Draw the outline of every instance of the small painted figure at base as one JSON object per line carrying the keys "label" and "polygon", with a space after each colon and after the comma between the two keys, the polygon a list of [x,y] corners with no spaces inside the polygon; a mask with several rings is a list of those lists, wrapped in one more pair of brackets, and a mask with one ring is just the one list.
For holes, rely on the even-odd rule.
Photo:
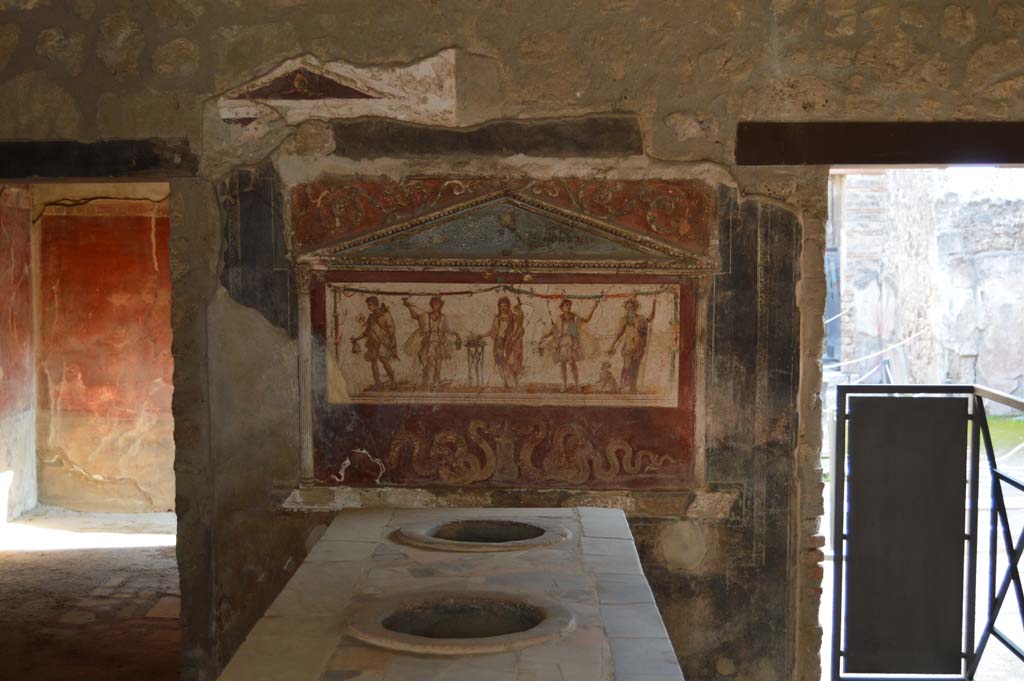
{"label": "small painted figure at base", "polygon": [[647,349],[650,325],[654,320],[656,312],[656,299],[652,301],[651,310],[649,317],[638,313],[639,302],[634,298],[630,298],[623,303],[626,311],[621,327],[608,352],[609,357],[614,354],[616,345],[621,341],[621,354],[623,362],[619,383],[620,390],[624,392],[637,393],[641,364]]}
{"label": "small painted figure at base", "polygon": [[610,362],[605,361],[601,363],[600,374],[596,386],[599,391],[611,393],[617,393],[619,390],[619,385],[612,372]]}
{"label": "small painted figure at base", "polygon": [[566,298],[559,304],[560,314],[553,319],[551,327],[540,340],[540,348],[542,352],[546,340],[553,354],[554,361],[560,365],[563,391],[569,391],[568,375],[571,371],[574,389],[579,390],[579,372],[578,365],[586,356],[583,338],[583,325],[589,322],[601,301],[600,297],[585,317],[572,312],[572,301]]}
{"label": "small painted figure at base", "polygon": [[493,338],[493,355],[494,361],[506,389],[519,387],[519,378],[524,366],[523,340],[524,336],[524,316],[521,304],[511,305],[509,298],[503,296],[498,300],[496,313],[489,330],[479,338]]}
{"label": "small painted figure at base", "polygon": [[398,359],[394,320],[387,306],[379,302],[375,296],[370,296],[365,300],[369,313],[364,322],[362,334],[351,339],[353,354],[360,354],[359,340],[365,340],[366,346],[364,357],[370,363],[374,381],[374,390],[381,388],[380,366],[382,366],[388,378],[388,385],[393,389],[397,387],[395,375],[390,362]]}
{"label": "small painted figure at base", "polygon": [[417,331],[411,335],[405,345],[406,351],[416,356],[421,366],[420,386],[436,388],[442,384],[442,365],[453,357],[453,349],[461,349],[462,341],[460,335],[450,328],[446,317],[442,311],[445,302],[438,296],[432,296],[429,303],[430,311],[422,311],[405,298],[403,303],[418,326]]}

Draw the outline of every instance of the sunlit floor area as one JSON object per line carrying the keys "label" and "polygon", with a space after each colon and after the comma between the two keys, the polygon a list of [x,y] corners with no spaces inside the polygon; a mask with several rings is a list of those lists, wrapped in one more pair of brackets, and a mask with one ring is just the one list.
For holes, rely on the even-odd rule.
{"label": "sunlit floor area", "polygon": [[179,678],[180,594],[175,552],[176,521],[173,513],[127,514],[85,514],[52,507],[40,507],[0,527],[0,638],[4,649],[3,678],[43,681],[74,679],[78,681],[168,681]]}

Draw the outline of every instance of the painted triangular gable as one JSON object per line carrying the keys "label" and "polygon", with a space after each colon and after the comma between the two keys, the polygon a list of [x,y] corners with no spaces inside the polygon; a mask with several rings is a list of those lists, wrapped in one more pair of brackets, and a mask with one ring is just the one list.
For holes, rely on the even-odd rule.
{"label": "painted triangular gable", "polygon": [[525,267],[542,270],[645,271],[675,273],[706,273],[714,270],[709,261],[661,241],[566,212],[529,198],[513,194],[502,194],[481,199],[360,237],[339,241],[301,255],[302,260],[328,267],[339,266],[495,269]]}
{"label": "painted triangular gable", "polygon": [[287,61],[270,71],[225,93],[218,101],[219,115],[224,122],[245,124],[264,118],[283,117],[288,124],[295,125],[309,119],[329,120],[375,116],[426,124],[451,125],[455,123],[455,70],[456,50],[448,49],[415,63],[401,66],[360,66],[339,61],[322,62],[312,55],[304,55]]}
{"label": "painted triangular gable", "polygon": [[298,68],[274,78],[265,84],[250,89],[238,95],[238,99],[261,100],[271,101],[276,100],[362,99],[374,99],[378,97],[336,80],[322,73],[314,72],[307,68]]}

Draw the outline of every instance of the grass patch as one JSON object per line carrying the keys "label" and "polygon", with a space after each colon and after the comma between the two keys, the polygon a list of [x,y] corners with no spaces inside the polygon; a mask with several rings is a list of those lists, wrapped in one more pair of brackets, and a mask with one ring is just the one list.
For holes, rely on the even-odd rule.
{"label": "grass patch", "polygon": [[997,456],[1009,451],[1024,442],[1024,417],[1018,416],[988,416],[989,429]]}

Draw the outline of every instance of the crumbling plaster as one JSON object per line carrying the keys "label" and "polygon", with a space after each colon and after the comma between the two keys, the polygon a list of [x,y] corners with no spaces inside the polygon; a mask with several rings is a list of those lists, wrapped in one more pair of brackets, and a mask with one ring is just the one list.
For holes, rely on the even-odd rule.
{"label": "crumbling plaster", "polygon": [[[797,300],[801,312],[799,422],[788,536],[783,539],[795,630],[786,632],[785,677],[817,679],[818,517],[820,510],[818,359],[822,336],[825,169],[776,170],[731,167],[737,120],[1007,119],[1021,117],[1024,82],[1011,71],[1023,56],[1024,3],[982,1],[938,3],[867,0],[755,0],[714,3],[625,0],[555,3],[401,2],[382,13],[377,3],[275,0],[161,0],[148,3],[78,0],[69,13],[49,0],[7,0],[0,15],[0,137],[8,139],[83,139],[186,136],[202,157],[202,177],[172,183],[172,243],[176,445],[187,668],[194,678],[207,678],[240,635],[226,635],[213,615],[217,596],[210,574],[250,569],[264,602],[274,587],[265,568],[299,558],[262,555],[290,520],[254,522],[264,532],[241,566],[220,561],[227,536],[217,503],[222,478],[212,474],[221,453],[211,450],[211,429],[219,426],[219,415],[211,413],[208,371],[220,359],[207,352],[207,318],[216,298],[221,219],[213,188],[234,165],[262,160],[294,132],[283,125],[260,140],[241,143],[207,114],[212,97],[302,53],[366,64],[408,63],[453,45],[492,59],[496,78],[485,78],[488,117],[564,117],[611,111],[639,113],[648,157],[700,174],[707,167],[721,167],[748,196],[768,196],[794,208],[802,219],[803,239]],[[724,656],[711,664],[719,675],[778,679],[781,670],[769,662],[745,667]],[[256,487],[248,500],[265,511],[272,505]],[[317,129],[306,126],[288,144],[305,144]],[[278,359],[286,355],[270,343],[260,350]],[[77,70],[77,35],[83,35],[81,74]],[[463,160],[451,159],[448,171],[462,171]],[[65,35],[66,47],[57,49],[56,29]],[[503,161],[479,161],[493,170]],[[621,165],[609,161],[599,173]]]}

